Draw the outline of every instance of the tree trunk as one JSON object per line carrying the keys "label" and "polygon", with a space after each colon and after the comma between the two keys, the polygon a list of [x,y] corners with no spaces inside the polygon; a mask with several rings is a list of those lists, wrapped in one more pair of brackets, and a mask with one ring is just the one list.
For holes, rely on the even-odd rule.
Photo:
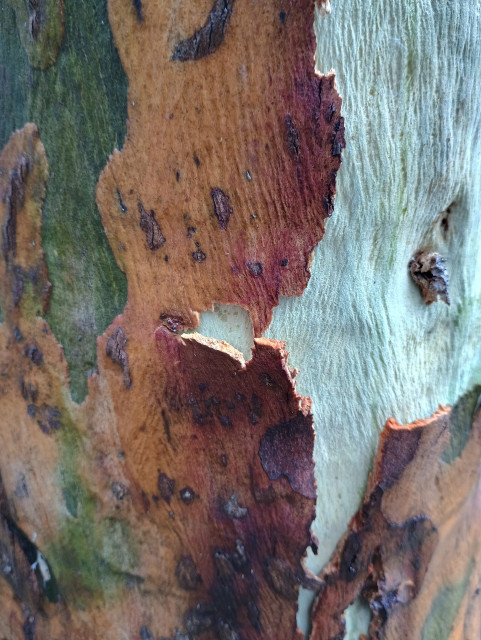
{"label": "tree trunk", "polygon": [[184,640],[291,639],[311,631],[311,638],[480,638],[481,573],[479,474],[481,455],[481,359],[477,341],[481,328],[480,228],[481,177],[480,115],[481,3],[456,0],[348,0],[315,4],[310,0],[208,0],[186,3],[145,0],[9,0],[0,7],[0,219],[2,234],[0,265],[0,636],[10,639],[125,638]]}

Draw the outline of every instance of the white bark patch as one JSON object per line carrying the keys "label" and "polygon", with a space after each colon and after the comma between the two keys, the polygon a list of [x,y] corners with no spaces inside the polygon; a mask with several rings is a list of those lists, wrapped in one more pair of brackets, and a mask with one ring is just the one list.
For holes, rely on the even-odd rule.
{"label": "white bark patch", "polygon": [[[452,403],[481,378],[479,339],[481,328],[481,77],[478,70],[481,57],[481,31],[480,2],[388,0],[368,4],[363,0],[345,0],[333,3],[331,16],[317,18],[316,28],[318,39],[317,64],[321,73],[333,68],[343,100],[347,145],[339,175],[335,210],[316,253],[309,287],[301,298],[281,299],[267,336],[286,341],[292,365],[299,368],[298,392],[312,397],[316,432],[315,461],[319,497],[314,531],[319,540],[319,555],[309,557],[309,568],[320,571],[359,505],[381,427],[390,415],[404,423],[430,415],[440,403]],[[426,306],[407,268],[412,255],[427,245],[446,257],[449,265],[451,306],[439,303]],[[307,629],[306,603],[301,603],[299,625]]]}

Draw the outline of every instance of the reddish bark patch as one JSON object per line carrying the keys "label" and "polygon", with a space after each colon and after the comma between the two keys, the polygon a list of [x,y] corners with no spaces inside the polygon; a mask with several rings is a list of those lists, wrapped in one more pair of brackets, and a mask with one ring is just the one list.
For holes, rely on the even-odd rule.
{"label": "reddish bark patch", "polygon": [[282,476],[287,478],[292,489],[308,498],[316,498],[316,492],[312,461],[312,453],[314,441],[314,435],[311,415],[305,416],[301,412],[287,423],[271,427],[262,438],[259,453],[263,467],[271,480],[276,480]]}
{"label": "reddish bark patch", "polygon": [[[390,419],[381,434],[378,452],[362,506],[353,518],[322,576],[322,584],[312,612],[312,640],[339,639],[345,637],[344,611],[359,595],[369,604],[372,614],[368,635],[370,640],[421,637],[423,628],[436,597],[446,586],[446,582],[454,583],[466,574],[471,575],[473,558],[478,558],[477,576],[472,576],[473,592],[479,579],[479,536],[481,532],[478,494],[481,453],[481,413],[477,415],[472,428],[470,439],[460,457],[448,466],[440,457],[449,440],[450,410],[441,409],[429,419],[402,426]],[[466,622],[459,618],[458,625],[467,624],[475,636],[478,629],[472,620]]]}
{"label": "reddish bark patch", "polygon": [[[174,308],[195,327],[198,319],[191,313],[211,309],[214,302],[240,305],[250,311],[256,337],[264,333],[280,296],[301,295],[309,279],[309,256],[324,234],[324,219],[333,213],[336,177],[344,144],[344,124],[333,72],[321,77],[314,72],[314,3],[310,0],[264,3],[248,0],[241,3],[215,2],[207,18],[196,3],[156,2],[142,3],[142,21],[134,11],[125,11],[124,0],[110,0],[109,13],[116,44],[129,79],[129,133],[123,150],[113,154],[98,183],[97,200],[112,248],[129,279],[129,299],[142,316],[154,318]],[[138,233],[137,203],[148,203],[152,210],[140,210],[142,234]]]}

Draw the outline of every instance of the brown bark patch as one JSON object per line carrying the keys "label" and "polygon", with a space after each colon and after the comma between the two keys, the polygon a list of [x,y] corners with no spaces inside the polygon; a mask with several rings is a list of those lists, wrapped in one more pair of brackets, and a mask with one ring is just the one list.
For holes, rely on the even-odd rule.
{"label": "brown bark patch", "polygon": [[[451,409],[441,408],[430,418],[403,427],[390,418],[381,434],[378,451],[362,506],[354,517],[322,575],[322,584],[312,612],[312,640],[324,640],[345,637],[344,611],[359,595],[369,604],[372,614],[368,635],[370,639],[420,638],[438,594],[470,575],[464,602],[469,603],[481,579],[479,537],[481,533],[479,504],[481,447],[481,412],[475,417],[469,439],[461,455],[448,465],[440,458],[449,441]],[[463,637],[477,637],[480,622],[467,614],[456,618],[456,633]]]}

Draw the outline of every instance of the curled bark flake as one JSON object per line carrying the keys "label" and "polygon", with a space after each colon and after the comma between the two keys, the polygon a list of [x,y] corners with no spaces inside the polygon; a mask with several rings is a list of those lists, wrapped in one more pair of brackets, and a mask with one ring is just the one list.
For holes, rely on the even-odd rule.
{"label": "curled bark flake", "polygon": [[215,0],[214,4],[203,26],[190,37],[179,42],[176,47],[171,60],[185,62],[189,60],[197,60],[214,53],[223,42],[228,24],[230,20],[235,0]]}
{"label": "curled bark flake", "polygon": [[140,215],[140,228],[144,231],[147,244],[150,250],[154,251],[164,246],[166,239],[163,235],[161,228],[155,218],[155,213],[152,209],[148,214],[146,211],[141,202],[138,203],[138,208]]}
{"label": "curled bark flake", "polygon": [[129,361],[126,349],[128,340],[121,328],[119,327],[109,338],[106,345],[106,354],[113,362],[121,367],[123,374],[123,381],[126,388],[129,389],[132,384],[130,373]]}
{"label": "curled bark flake", "polygon": [[220,229],[225,230],[227,227],[230,217],[233,212],[233,210],[230,204],[230,199],[228,195],[223,192],[220,188],[214,188],[210,191],[214,206],[214,212],[219,224]]}
{"label": "curled bark flake", "polygon": [[449,279],[446,264],[446,259],[437,252],[421,251],[414,256],[409,265],[410,273],[415,283],[419,286],[424,302],[428,305],[438,301],[439,298],[450,306],[449,283]]}

